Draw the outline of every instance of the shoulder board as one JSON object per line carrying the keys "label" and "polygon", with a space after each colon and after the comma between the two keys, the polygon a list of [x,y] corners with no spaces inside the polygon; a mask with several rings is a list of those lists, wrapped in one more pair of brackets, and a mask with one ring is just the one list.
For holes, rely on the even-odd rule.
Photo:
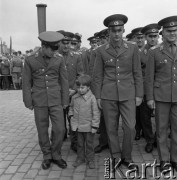
{"label": "shoulder board", "polygon": [[127,48],[128,48],[128,45],[125,41],[124,43],[124,47]]}
{"label": "shoulder board", "polygon": [[162,44],[157,44],[159,45],[156,45],[150,48],[150,50],[152,50],[156,49],[160,47],[160,50],[162,46],[163,48]]}
{"label": "shoulder board", "polygon": [[148,49],[144,49],[144,54],[146,55],[148,51],[146,50]]}
{"label": "shoulder board", "polygon": [[132,44],[136,45],[136,42],[130,41],[124,41],[128,44]]}
{"label": "shoulder board", "polygon": [[105,49],[108,49],[109,48],[109,44],[106,44]]}
{"label": "shoulder board", "polygon": [[71,53],[70,51],[70,55],[73,56],[74,54],[73,50]]}
{"label": "shoulder board", "polygon": [[63,57],[60,53],[56,52],[54,55],[55,58],[62,57]]}
{"label": "shoulder board", "polygon": [[33,52],[28,56],[26,57],[32,57],[33,56],[38,57],[39,52],[38,54],[38,52]]}

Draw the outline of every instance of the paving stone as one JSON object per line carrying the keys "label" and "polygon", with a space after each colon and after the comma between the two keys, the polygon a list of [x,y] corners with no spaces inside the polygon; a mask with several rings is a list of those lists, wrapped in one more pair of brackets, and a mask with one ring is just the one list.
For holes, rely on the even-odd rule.
{"label": "paving stone", "polygon": [[6,169],[0,169],[0,174],[1,176]]}
{"label": "paving stone", "polygon": [[3,159],[6,160],[14,160],[15,159],[17,155],[8,155]]}
{"label": "paving stone", "polygon": [[15,155],[19,154],[22,150],[22,148],[16,148],[12,150],[9,154],[14,154]]}
{"label": "paving stone", "polygon": [[36,169],[32,169],[31,171],[30,169],[24,177],[25,178],[35,178],[38,172],[38,170]]}
{"label": "paving stone", "polygon": [[15,173],[17,170],[19,166],[9,166],[5,172],[5,173],[10,174]]}
{"label": "paving stone", "polygon": [[48,176],[37,176],[36,175],[35,180],[48,180]]}
{"label": "paving stone", "polygon": [[12,176],[13,175],[2,175],[1,177],[0,175],[0,180],[10,180]]}
{"label": "paving stone", "polygon": [[42,161],[34,161],[32,165],[31,169],[40,169]]}
{"label": "paving stone", "polygon": [[23,180],[23,178],[25,174],[26,173],[16,173],[12,178],[11,180]]}
{"label": "paving stone", "polygon": [[49,176],[48,174],[48,178],[59,178],[61,174],[61,171],[50,171]]}
{"label": "paving stone", "polygon": [[1,161],[0,164],[0,168],[7,168],[11,163],[11,161]]}
{"label": "paving stone", "polygon": [[84,180],[85,178],[85,174],[84,173],[82,174],[75,174],[77,173],[73,174],[73,180]]}
{"label": "paving stone", "polygon": [[13,165],[21,165],[23,163],[24,159],[16,159],[10,164]]}
{"label": "paving stone", "polygon": [[36,156],[29,156],[25,159],[24,163],[31,163],[29,164],[33,163],[34,159],[35,161]]}
{"label": "paving stone", "polygon": [[69,168],[62,170],[61,176],[73,176],[74,169],[67,169]]}
{"label": "paving stone", "polygon": [[20,154],[15,158],[23,159],[27,157],[29,155],[27,154]]}
{"label": "paving stone", "polygon": [[18,170],[18,172],[27,172],[31,166],[31,164],[22,164]]}

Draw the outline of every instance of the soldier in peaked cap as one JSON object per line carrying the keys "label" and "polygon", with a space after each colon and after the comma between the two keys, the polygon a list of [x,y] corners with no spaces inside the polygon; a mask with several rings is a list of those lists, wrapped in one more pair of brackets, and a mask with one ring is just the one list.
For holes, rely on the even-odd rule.
{"label": "soldier in peaked cap", "polygon": [[[177,16],[173,16],[162,19],[158,23],[162,28],[163,42],[160,44],[151,48],[149,52],[148,57],[146,72],[146,76],[145,87],[146,93],[147,103],[150,108],[155,108],[156,131],[157,135],[157,144],[158,152],[160,163],[160,170],[163,171],[169,169],[172,165],[176,171],[177,169],[177,158],[176,154],[177,150],[177,130],[176,132],[177,126],[177,77],[177,49],[176,51],[177,43]],[[168,132],[169,123],[171,126],[171,137],[170,148],[168,148],[167,140],[168,136]]]}
{"label": "soldier in peaked cap", "polygon": [[[141,52],[145,44],[145,39],[144,35],[141,31],[143,27],[139,27],[134,29],[130,32],[133,34],[134,42],[136,42],[137,45],[139,49],[139,52]],[[136,123],[135,127],[136,131],[135,140],[139,140],[141,137],[141,131],[143,136],[141,121],[140,118],[140,106],[137,107],[136,108]]]}
{"label": "soldier in peaked cap", "polygon": [[[59,42],[58,52],[64,57],[64,61],[67,71],[68,80],[69,86],[69,94],[70,100],[72,97],[76,92],[77,88],[76,81],[77,77],[83,74],[84,72],[82,60],[80,54],[79,54],[76,52],[71,50],[70,48],[70,44],[74,34],[69,32],[65,33],[66,38]],[[73,131],[70,131],[71,145],[71,149],[76,152],[77,150],[77,132]],[[68,109],[64,112],[65,114],[65,118],[68,114]],[[70,126],[70,119],[68,116],[69,124]],[[66,118],[65,121],[66,122]],[[64,124],[66,125],[66,123]]]}
{"label": "soldier in peaked cap", "polygon": [[75,33],[72,38],[71,41],[71,49],[76,52],[80,52],[81,42],[81,37],[83,36],[78,33]]}
{"label": "soldier in peaked cap", "polygon": [[[92,79],[91,89],[93,92],[94,94],[94,87],[93,89],[94,85],[93,76],[92,77],[93,73],[93,72],[96,56],[96,52],[98,48],[99,48],[108,42],[108,28],[101,30],[98,34],[97,32],[97,36],[99,36],[100,42],[100,46],[92,50],[90,55],[89,68],[89,74],[91,75]],[[98,128],[97,132],[100,132],[99,140],[99,144],[95,147],[94,151],[96,152],[94,153],[99,153],[103,151],[103,150],[108,148],[107,134],[105,124],[103,113],[103,111],[101,111],[100,121],[99,130]]]}
{"label": "soldier in peaked cap", "polygon": [[108,28],[101,30],[97,35],[99,36],[100,42],[101,45],[105,44],[108,40],[109,36],[108,35]]}
{"label": "soldier in peaked cap", "polygon": [[134,39],[134,40],[137,44],[139,49],[139,51],[141,51],[145,44],[145,40],[144,35],[141,31],[143,27],[140,27],[133,29],[132,32]]}
{"label": "soldier in peaked cap", "polygon": [[126,35],[127,41],[134,41],[134,37],[132,33],[130,33]]}
{"label": "soldier in peaked cap", "polygon": [[[39,36],[42,46],[40,50],[34,54],[26,58],[24,66],[23,75],[23,99],[25,106],[31,110],[35,109],[34,110],[35,120],[37,128],[39,141],[40,146],[43,153],[42,169],[48,169],[52,162],[56,164],[61,168],[66,168],[67,166],[66,162],[62,159],[61,154],[61,148],[64,135],[65,131],[64,127],[63,108],[67,108],[69,101],[69,90],[67,73],[62,55],[55,55],[55,52],[58,48],[58,42],[63,39],[63,35],[59,33],[51,31],[42,32]],[[52,127],[53,140],[50,143],[48,131],[49,125],[49,118],[50,116]]]}
{"label": "soldier in peaked cap", "polygon": [[[138,119],[143,132],[144,133],[144,137],[147,143],[145,147],[145,151],[148,153],[152,152],[155,140],[154,133],[153,135],[151,119],[152,110],[147,106],[146,95],[144,95],[143,101],[141,105],[139,107],[139,119]],[[145,80],[146,63],[147,65],[148,55],[149,49],[154,46],[158,44],[160,26],[158,24],[154,23],[155,24],[150,24],[142,28],[141,32],[143,33],[147,42],[140,53],[141,63],[143,77]],[[140,138],[140,135],[139,136]]]}
{"label": "soldier in peaked cap", "polygon": [[[143,95],[143,84],[141,68],[140,59],[138,49],[136,45],[131,42],[125,41],[123,40],[124,26],[128,19],[125,15],[120,14],[116,14],[108,17],[104,20],[104,25],[109,28],[109,43],[106,44],[97,49],[96,56],[95,65],[93,74],[94,88],[94,92],[97,99],[98,105],[100,109],[103,109],[103,111],[108,137],[108,142],[111,155],[112,158],[116,158],[116,162],[121,159],[121,164],[125,165],[128,169],[137,168],[137,165],[130,166],[130,163],[132,163],[132,158],[131,154],[133,146],[133,142],[135,133],[135,108],[141,104]],[[119,118],[121,114],[124,132],[123,136],[122,151],[121,150],[118,137]]]}

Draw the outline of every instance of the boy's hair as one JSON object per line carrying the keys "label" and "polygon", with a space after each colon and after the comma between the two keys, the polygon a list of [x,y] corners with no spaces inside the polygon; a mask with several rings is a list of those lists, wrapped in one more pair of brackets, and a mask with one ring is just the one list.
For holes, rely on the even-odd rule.
{"label": "boy's hair", "polygon": [[84,75],[81,75],[77,78],[76,83],[77,86],[80,86],[81,85],[90,87],[91,85],[91,77],[88,75],[82,74]]}

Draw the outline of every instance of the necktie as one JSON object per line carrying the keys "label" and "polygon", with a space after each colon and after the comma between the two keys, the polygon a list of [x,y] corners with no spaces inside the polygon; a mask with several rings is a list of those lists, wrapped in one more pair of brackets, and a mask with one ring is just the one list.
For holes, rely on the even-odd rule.
{"label": "necktie", "polygon": [[174,58],[176,54],[176,45],[175,44],[171,44],[170,47],[170,51],[173,56]]}

